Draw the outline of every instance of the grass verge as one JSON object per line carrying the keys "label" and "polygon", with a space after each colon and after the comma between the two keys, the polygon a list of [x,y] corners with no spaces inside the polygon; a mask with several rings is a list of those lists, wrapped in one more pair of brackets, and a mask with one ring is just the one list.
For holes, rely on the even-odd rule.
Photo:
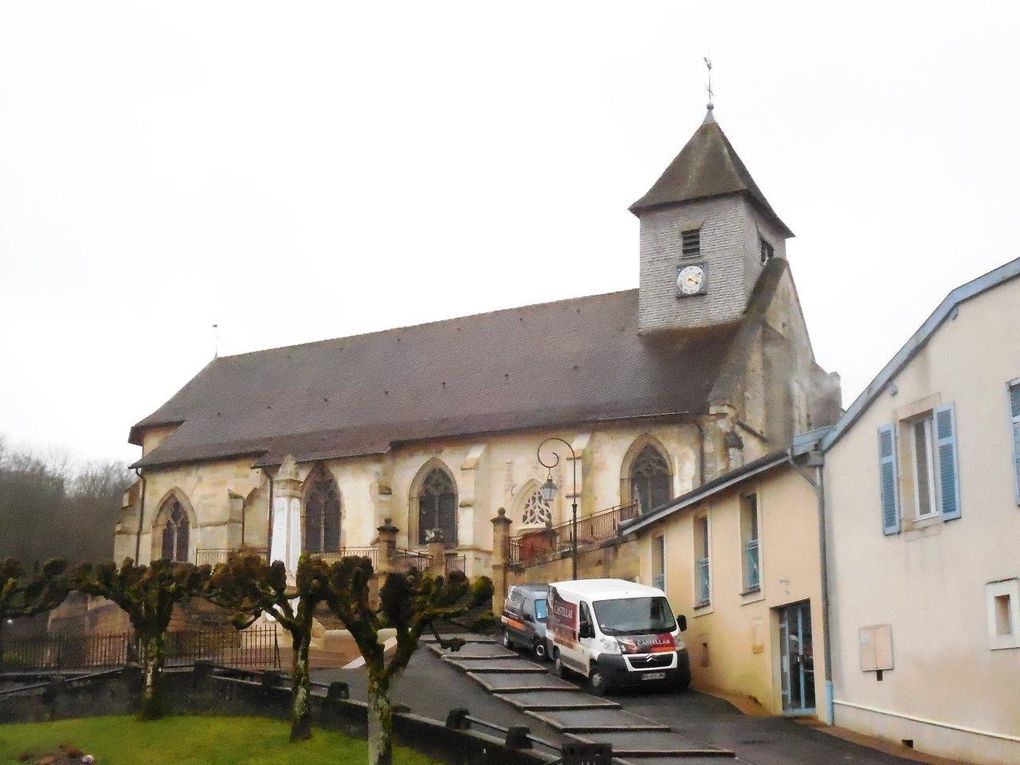
{"label": "grass verge", "polygon": [[[289,743],[289,725],[280,721],[251,717],[175,716],[152,722],[141,723],[131,717],[114,716],[64,720],[52,722],[0,725],[0,765],[14,765],[26,753],[32,753],[29,763],[58,751],[60,745],[70,745],[95,756],[96,765],[280,765],[331,763],[338,765],[362,765],[367,762],[367,744],[336,732],[315,729],[311,742]],[[412,750],[397,748],[394,759],[398,765],[442,765]]]}

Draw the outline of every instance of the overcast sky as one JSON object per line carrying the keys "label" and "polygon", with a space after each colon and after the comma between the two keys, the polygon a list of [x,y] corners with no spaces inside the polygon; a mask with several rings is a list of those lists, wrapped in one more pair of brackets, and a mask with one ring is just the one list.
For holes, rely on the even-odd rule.
{"label": "overcast sky", "polygon": [[842,375],[846,406],[952,287],[1019,256],[1020,172],[1020,14],[1015,3],[543,2],[488,3],[20,2],[1,0],[0,22],[0,433],[23,446],[63,445],[86,457],[135,459],[139,451],[125,442],[130,425],[158,407],[213,357],[212,323],[219,323],[222,355],[638,286],[638,222],[626,208],[649,188],[699,124],[705,107],[703,54],[712,53],[717,119],[779,215],[797,234],[788,251],[819,364]]}

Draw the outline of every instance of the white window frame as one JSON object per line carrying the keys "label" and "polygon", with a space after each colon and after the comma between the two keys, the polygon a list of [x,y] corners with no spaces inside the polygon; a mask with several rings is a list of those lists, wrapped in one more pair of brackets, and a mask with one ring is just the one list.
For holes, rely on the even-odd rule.
{"label": "white window frame", "polygon": [[1009,415],[1010,429],[1010,439],[1013,445],[1013,468],[1015,487],[1015,498],[1018,505],[1020,505],[1020,451],[1015,433],[1020,424],[1020,410],[1014,414],[1012,404],[1012,392],[1014,388],[1020,388],[1020,378],[1015,378],[1006,383],[1006,401],[1007,411]]}
{"label": "white window frame", "polygon": [[[941,508],[939,464],[936,458],[936,440],[934,436],[935,421],[933,411],[929,411],[905,423],[911,432],[911,475],[914,486],[914,516],[916,520],[924,520],[936,517],[941,514]],[[928,512],[921,512],[921,493],[920,489],[921,469],[922,466],[927,479],[929,507]],[[918,464],[918,425],[922,426],[925,442],[926,460],[923,466]]]}
{"label": "white window frame", "polygon": [[[742,593],[747,594],[760,592],[762,588],[761,506],[759,493],[754,492],[740,496],[739,516],[742,577]],[[752,548],[756,557],[757,581],[752,584],[749,579],[749,560]],[[747,526],[748,534],[745,538],[745,526],[744,519],[745,513],[749,515],[748,504],[749,499],[754,501],[753,527],[749,518]]]}
{"label": "white window frame", "polygon": [[[710,517],[707,513],[703,515],[695,516],[693,520],[695,524],[704,523],[704,544],[701,548],[696,550],[694,558],[694,605],[696,609],[706,608],[711,605],[712,599],[711,545],[711,524]],[[700,580],[702,568],[705,573],[707,598],[700,598]],[[695,528],[695,540],[697,536],[697,529]]]}
{"label": "white window frame", "polygon": [[[667,563],[665,533],[652,537],[652,586],[660,589],[666,593],[667,577]],[[661,573],[656,575],[656,562],[661,559]]]}

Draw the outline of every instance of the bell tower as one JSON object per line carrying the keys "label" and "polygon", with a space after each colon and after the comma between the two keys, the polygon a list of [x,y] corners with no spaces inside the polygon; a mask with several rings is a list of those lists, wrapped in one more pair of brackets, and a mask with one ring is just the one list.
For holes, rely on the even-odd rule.
{"label": "bell tower", "polygon": [[724,324],[741,318],[761,271],[770,259],[786,257],[785,242],[794,235],[775,213],[715,119],[710,103],[704,121],[648,192],[628,209],[640,219],[640,259],[639,326],[642,334],[666,330]]}

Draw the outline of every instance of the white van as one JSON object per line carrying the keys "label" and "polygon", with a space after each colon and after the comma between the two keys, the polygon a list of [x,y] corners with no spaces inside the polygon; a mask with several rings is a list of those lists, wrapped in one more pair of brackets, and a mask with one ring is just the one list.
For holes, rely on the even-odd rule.
{"label": "white van", "polygon": [[549,585],[548,600],[547,635],[556,674],[562,677],[566,671],[573,671],[587,678],[589,690],[600,695],[610,687],[642,685],[660,683],[682,690],[690,684],[691,674],[688,652],[680,635],[686,628],[686,617],[675,619],[664,593],[660,589],[617,579],[589,579],[553,583]]}

